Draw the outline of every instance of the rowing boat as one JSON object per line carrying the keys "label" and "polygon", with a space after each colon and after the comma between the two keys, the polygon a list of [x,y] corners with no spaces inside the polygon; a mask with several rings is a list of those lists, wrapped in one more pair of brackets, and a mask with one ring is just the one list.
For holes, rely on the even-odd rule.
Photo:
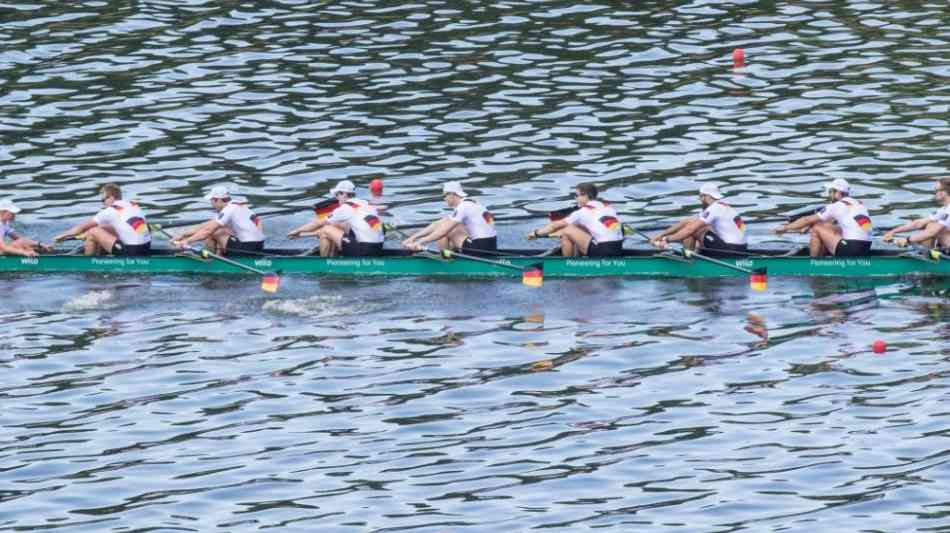
{"label": "rowing boat", "polygon": [[[389,276],[415,276],[445,278],[492,278],[521,276],[519,269],[458,258],[446,259],[393,249],[380,257],[350,258],[325,258],[299,255],[299,250],[274,249],[261,256],[235,257],[236,261],[256,269],[292,274],[343,277]],[[742,276],[741,271],[701,259],[689,259],[671,252],[658,253],[653,250],[625,250],[625,256],[613,258],[568,258],[557,256],[537,257],[537,250],[508,250],[505,255],[491,258],[501,263],[526,268],[542,262],[545,278],[623,277],[676,278],[709,278]],[[787,256],[780,250],[754,250],[747,256],[721,259],[725,263],[748,270],[766,268],[770,276],[843,277],[892,277],[915,276],[950,277],[950,259],[933,260],[921,255],[879,251],[867,257],[847,258],[812,258],[805,256]],[[160,250],[147,257],[90,257],[66,255],[44,255],[33,257],[0,256],[0,273],[200,274],[247,274],[233,265],[171,250]]]}

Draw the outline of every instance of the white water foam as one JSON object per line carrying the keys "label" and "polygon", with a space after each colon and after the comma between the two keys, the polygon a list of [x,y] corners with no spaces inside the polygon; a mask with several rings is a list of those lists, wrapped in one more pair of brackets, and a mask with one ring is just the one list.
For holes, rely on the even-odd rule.
{"label": "white water foam", "polygon": [[314,317],[323,318],[365,313],[375,310],[378,306],[362,303],[356,303],[341,296],[327,296],[323,295],[296,299],[276,299],[266,301],[263,305],[263,310],[277,314],[292,316]]}
{"label": "white water foam", "polygon": [[64,311],[71,312],[112,309],[120,306],[117,297],[116,292],[112,290],[94,290],[75,297],[65,303],[63,307]]}

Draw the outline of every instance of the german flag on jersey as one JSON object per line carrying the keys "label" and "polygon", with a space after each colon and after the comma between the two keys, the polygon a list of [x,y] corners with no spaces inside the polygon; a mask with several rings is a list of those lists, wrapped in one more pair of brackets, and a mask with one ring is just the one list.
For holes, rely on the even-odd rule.
{"label": "german flag on jersey", "polygon": [[370,214],[363,218],[364,220],[373,231],[380,231],[382,228],[382,224],[379,218],[374,215]]}
{"label": "german flag on jersey", "polygon": [[132,217],[125,222],[137,233],[144,236],[148,231],[148,227],[146,222],[143,218],[139,217]]}
{"label": "german flag on jersey", "polygon": [[263,230],[263,227],[261,217],[255,214],[250,215],[250,219],[252,222],[259,230]]}
{"label": "german flag on jersey", "polygon": [[745,232],[745,224],[741,217],[737,215],[733,220],[735,224],[740,232]]}
{"label": "german flag on jersey", "polygon": [[328,199],[320,202],[314,205],[314,211],[318,219],[322,221],[329,217],[332,212],[339,206],[339,202],[335,199]]}
{"label": "german flag on jersey", "polygon": [[619,221],[616,217],[610,216],[604,216],[599,219],[599,222],[603,225],[608,229],[612,231],[617,229],[620,225]]}
{"label": "german flag on jersey", "polygon": [[867,215],[859,214],[854,217],[855,222],[865,231],[871,232],[872,228],[872,224],[871,220]]}
{"label": "german flag on jersey", "polygon": [[494,224],[494,218],[491,212],[487,211],[483,212],[482,216],[484,220],[487,224],[492,225]]}

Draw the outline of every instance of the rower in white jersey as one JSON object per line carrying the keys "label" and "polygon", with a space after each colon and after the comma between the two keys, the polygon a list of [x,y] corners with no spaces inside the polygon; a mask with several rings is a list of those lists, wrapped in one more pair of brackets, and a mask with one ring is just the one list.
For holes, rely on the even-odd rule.
{"label": "rower in white jersey", "polygon": [[[939,249],[946,254],[950,254],[950,177],[945,177],[938,180],[934,192],[935,199],[941,207],[934,213],[928,217],[918,219],[888,231],[882,238],[885,242],[893,240],[898,246],[905,247],[909,244],[921,244],[928,247]],[[897,234],[914,230],[916,232],[906,238],[894,238]]]}
{"label": "rower in white jersey", "polygon": [[205,247],[214,253],[222,255],[255,255],[263,253],[265,237],[260,218],[244,203],[232,201],[231,194],[226,186],[215,186],[205,197],[216,212],[216,216],[193,229],[181,233],[172,243],[186,249],[191,243],[205,240]]}
{"label": "rower in white jersey", "polygon": [[355,197],[355,186],[350,180],[343,180],[331,189],[330,195],[336,198],[339,204],[325,220],[317,214],[314,220],[291,231],[286,235],[291,239],[306,236],[317,236],[320,240],[320,254],[324,257],[341,256],[352,257],[375,256],[382,255],[385,236],[377,207],[364,200]]}
{"label": "rower in white jersey", "polygon": [[150,254],[151,237],[144,213],[136,202],[123,200],[120,187],[113,183],[102,185],[100,191],[101,199],[105,207],[90,220],[79,224],[54,238],[58,241],[81,234],[85,235],[84,253],[88,256],[108,254],[119,256],[144,256]]}
{"label": "rower in white jersey", "polygon": [[443,197],[447,205],[453,209],[452,214],[433,223],[405,239],[401,244],[407,249],[422,250],[428,242],[437,242],[441,249],[451,249],[474,255],[497,251],[497,234],[492,213],[476,201],[469,198],[459,182],[451,181],[443,184]]}
{"label": "rower in white jersey", "polygon": [[561,252],[563,256],[613,257],[622,255],[623,234],[621,222],[614,208],[597,199],[599,189],[592,183],[581,183],[576,186],[576,201],[579,208],[564,219],[553,221],[541,228],[532,231],[527,238],[532,239],[558,232],[561,243]]}
{"label": "rower in white jersey", "polygon": [[702,249],[703,253],[712,256],[728,256],[734,252],[747,252],[747,240],[745,224],[736,210],[723,201],[723,195],[716,184],[708,183],[702,185],[699,191],[699,197],[702,207],[698,216],[685,219],[671,226],[652,239],[651,243],[658,248],[663,249],[667,248],[669,242],[682,242],[683,246],[689,249],[698,250]]}
{"label": "rower in white jersey", "polygon": [[44,252],[50,252],[51,248],[38,242],[21,235],[12,228],[12,226],[17,214],[22,210],[11,201],[5,199],[0,201],[0,256],[5,255],[15,255],[31,257],[36,257],[38,249]]}
{"label": "rower in white jersey", "polygon": [[832,203],[822,208],[815,214],[800,218],[793,222],[776,227],[773,232],[780,234],[791,231],[805,232],[810,230],[811,237],[809,245],[810,254],[813,258],[828,255],[844,257],[864,256],[869,254],[871,247],[872,224],[867,208],[858,200],[850,197],[850,187],[847,181],[839,178],[824,186]]}

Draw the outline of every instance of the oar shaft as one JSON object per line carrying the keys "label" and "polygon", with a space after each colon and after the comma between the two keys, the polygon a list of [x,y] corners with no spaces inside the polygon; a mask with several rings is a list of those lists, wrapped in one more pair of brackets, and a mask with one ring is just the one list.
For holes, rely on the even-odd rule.
{"label": "oar shaft", "polygon": [[684,248],[681,253],[687,258],[694,257],[731,269],[748,274],[755,274],[754,271],[723,261],[716,259],[691,251],[687,250]]}
{"label": "oar shaft", "polygon": [[[522,272],[526,271],[525,267],[520,266],[493,260],[486,259],[471,255],[453,251],[448,252],[448,257],[459,257],[464,259],[487,264],[494,265],[499,267],[511,269]],[[425,251],[432,253],[439,253],[426,247]]]}

